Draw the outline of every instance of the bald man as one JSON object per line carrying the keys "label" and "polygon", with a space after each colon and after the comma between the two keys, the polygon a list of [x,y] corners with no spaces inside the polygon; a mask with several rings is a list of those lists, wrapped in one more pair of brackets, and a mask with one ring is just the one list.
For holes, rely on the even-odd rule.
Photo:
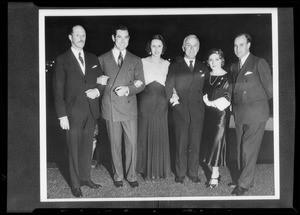
{"label": "bald man", "polygon": [[70,180],[72,194],[76,197],[82,197],[81,186],[87,186],[91,188],[98,188],[101,186],[93,182],[90,177],[91,167],[91,160],[93,141],[93,135],[97,118],[99,117],[99,98],[103,91],[105,86],[96,83],[97,77],[103,75],[97,56],[83,50],[86,39],[86,32],[82,26],[75,25],[68,36],[72,46],[69,50],[58,57],[55,64],[54,83],[55,106],[61,128],[66,130],[67,143],[69,156],[69,166]]}

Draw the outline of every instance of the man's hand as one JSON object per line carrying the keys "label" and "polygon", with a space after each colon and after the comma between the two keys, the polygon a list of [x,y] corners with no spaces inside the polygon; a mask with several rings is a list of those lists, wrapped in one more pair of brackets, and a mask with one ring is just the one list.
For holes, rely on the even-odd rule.
{"label": "man's hand", "polygon": [[100,94],[98,89],[96,88],[92,89],[90,89],[85,92],[88,98],[93,99],[94,99],[100,96],[99,94]]}
{"label": "man's hand", "polygon": [[60,122],[60,124],[61,128],[65,130],[69,130],[70,129],[68,117],[66,116],[59,118]]}
{"label": "man's hand", "polygon": [[172,105],[173,106],[178,105],[176,104],[180,104],[179,99],[179,95],[178,97],[177,93],[173,93],[172,98],[171,96],[170,102]]}
{"label": "man's hand", "polygon": [[130,89],[126,86],[120,86],[116,88],[114,89],[116,90],[114,90],[117,95],[120,96],[124,96],[129,90]]}
{"label": "man's hand", "polygon": [[107,81],[108,83],[109,76],[108,76],[103,75],[97,78],[97,84],[106,85],[107,85]]}

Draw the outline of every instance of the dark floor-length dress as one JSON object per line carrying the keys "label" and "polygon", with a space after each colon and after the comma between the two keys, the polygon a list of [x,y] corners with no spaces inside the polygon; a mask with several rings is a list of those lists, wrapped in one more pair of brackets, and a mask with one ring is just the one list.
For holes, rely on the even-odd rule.
{"label": "dark floor-length dress", "polygon": [[[138,143],[137,148],[138,152],[137,163],[137,173],[141,173],[146,179],[163,178],[170,177],[171,175],[170,155],[167,117],[168,113],[168,104],[166,96],[165,86],[156,81],[154,81],[146,85],[145,89],[138,96]],[[149,65],[149,61],[147,66],[144,65],[144,71]]]}
{"label": "dark floor-length dress", "polygon": [[[228,127],[229,123],[230,112],[228,106],[225,110],[221,111],[215,107],[205,106],[205,115],[203,131],[203,135],[201,143],[201,149],[200,151],[203,162],[210,166],[226,166],[226,131]],[[209,73],[206,74],[203,90],[203,95],[207,94],[210,102],[217,99],[223,97],[230,101],[230,92],[228,80],[228,72],[224,75],[218,76],[213,76]]]}

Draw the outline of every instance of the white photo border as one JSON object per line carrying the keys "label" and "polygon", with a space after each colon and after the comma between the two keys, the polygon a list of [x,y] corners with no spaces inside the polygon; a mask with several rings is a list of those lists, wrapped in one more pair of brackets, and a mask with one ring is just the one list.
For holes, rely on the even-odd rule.
{"label": "white photo border", "polygon": [[[171,201],[220,200],[273,200],[280,199],[280,175],[279,152],[279,84],[278,80],[279,75],[278,46],[278,8],[186,8],[182,9],[178,8],[174,9],[165,8],[161,9],[140,9],[134,8],[136,9],[39,9],[39,76],[40,126],[40,202],[75,202],[116,201]],[[274,146],[274,186],[275,190],[274,195],[262,196],[218,196],[184,197],[150,197],[128,198],[79,198],[57,199],[47,199],[47,158],[46,111],[46,76],[45,72],[46,68],[45,28],[45,17],[53,17],[58,16],[62,17],[71,16],[120,16],[124,15],[128,16],[151,15],[207,15],[216,14],[270,14],[272,21],[272,44],[273,91],[273,124]]]}

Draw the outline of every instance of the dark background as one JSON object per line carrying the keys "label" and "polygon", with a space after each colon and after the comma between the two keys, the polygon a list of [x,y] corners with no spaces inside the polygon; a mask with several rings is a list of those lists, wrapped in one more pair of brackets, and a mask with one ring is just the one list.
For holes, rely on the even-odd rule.
{"label": "dark background", "polygon": [[[210,207],[209,201],[169,202],[79,202],[39,203],[39,84],[38,8],[31,3],[13,3],[8,5],[8,151],[7,182],[7,210],[11,212],[22,211],[29,212],[37,208],[66,208],[91,207],[103,208],[119,207],[123,208],[138,207],[144,208],[148,207],[201,208]],[[200,61],[205,59],[204,51],[214,47],[221,47],[225,54],[226,61],[230,63],[234,60],[232,43],[232,39],[235,34],[242,31],[248,31],[254,38],[251,50],[257,55],[263,57],[271,64],[271,54],[270,19],[264,15],[259,16],[255,15],[242,22],[234,15],[218,18],[208,16],[199,18],[200,25],[193,22],[187,25],[181,25],[181,17],[164,17],[165,23],[161,21],[157,25],[166,25],[168,30],[162,31],[161,27],[153,28],[153,32],[147,31],[147,16],[136,20],[132,17],[130,23],[126,23],[130,30],[131,40],[128,49],[137,55],[142,57],[146,55],[144,51],[146,37],[158,31],[166,38],[168,47],[166,57],[172,60],[181,53],[181,46],[183,38],[188,34],[192,33],[198,35],[201,42],[201,49],[198,57]],[[293,207],[294,133],[295,112],[294,69],[293,10],[289,8],[280,8],[278,12],[279,24],[279,90],[280,118],[280,188],[281,200],[223,201],[218,201],[218,205],[225,208],[240,207],[289,208]],[[109,26],[112,20],[107,17],[100,21],[96,16],[87,20],[74,18],[68,21],[66,30],[63,22],[57,22],[56,18],[47,19],[46,31],[51,31],[46,34],[53,45],[46,44],[47,60],[52,60],[67,49],[70,45],[67,35],[70,28],[73,24],[82,24],[86,29],[88,37],[85,49],[98,55],[109,50],[112,45]],[[218,20],[228,19],[228,25],[218,24]],[[62,32],[50,33],[53,28],[57,29],[57,25]],[[193,16],[184,16],[184,21],[189,19]],[[177,28],[173,26],[181,26],[181,30]],[[170,19],[176,22],[169,23]],[[266,23],[265,26],[258,23]],[[212,22],[217,26],[212,26]],[[257,23],[257,27],[252,23]]]}
{"label": "dark background", "polygon": [[[231,63],[237,60],[233,50],[233,39],[237,33],[246,32],[252,35],[253,40],[250,50],[256,55],[265,58],[271,67],[272,65],[272,20],[270,14],[240,14],[216,15],[180,15],[112,16],[87,16],[55,17],[49,16],[45,18],[45,28],[46,58],[47,62],[55,61],[55,58],[70,48],[70,42],[68,35],[72,27],[79,24],[85,28],[87,35],[86,45],[84,49],[97,55],[98,56],[108,51],[112,48],[113,44],[111,37],[114,24],[121,23],[127,26],[131,37],[128,48],[132,52],[140,57],[144,57],[148,56],[145,50],[146,44],[153,34],[161,34],[165,38],[167,46],[167,50],[163,56],[164,58],[174,62],[178,56],[183,56],[182,43],[185,37],[190,34],[194,34],[198,36],[201,44],[197,58],[202,61],[206,61],[208,50],[212,48],[221,48],[224,52],[226,64],[224,68],[228,71]],[[64,158],[67,154],[64,145],[64,134],[61,130],[55,113],[54,104],[54,99],[52,86],[53,66],[47,67],[46,81],[47,101],[47,161],[64,164],[68,161]],[[273,163],[273,131],[266,131],[261,152],[259,156],[258,163]],[[235,132],[233,128],[229,133],[228,155],[231,160],[235,158]],[[100,136],[99,134],[98,141],[101,145],[108,144],[108,140],[104,134],[107,131],[103,120],[99,120]],[[102,161],[109,160],[107,147],[98,147],[97,150]],[[172,128],[172,119],[170,119],[170,145],[171,155],[173,155],[175,146],[173,138],[174,134]],[[272,116],[273,110],[272,99],[270,102],[270,111]]]}
{"label": "dark background", "polygon": [[190,34],[195,34],[199,39],[201,44],[197,58],[204,62],[207,58],[206,54],[210,48],[221,48],[225,54],[226,66],[230,65],[236,58],[233,51],[233,38],[237,33],[246,32],[252,35],[253,41],[250,50],[258,56],[265,58],[270,65],[272,65],[272,35],[271,14],[236,14],[226,15],[222,14],[216,15],[172,15],[120,16],[66,17],[46,17],[45,22],[46,60],[54,60],[59,55],[66,51],[70,46],[70,42],[68,36],[72,26],[79,24],[85,28],[87,35],[85,50],[92,52],[98,56],[110,50],[113,46],[113,42],[111,38],[112,26],[118,23],[123,23],[129,28],[129,32],[131,37],[128,48],[131,52],[141,57],[147,57],[145,49],[146,44],[152,35],[159,33],[165,38],[167,46],[167,51],[163,57],[172,61],[178,56],[182,56],[182,43],[185,37]]}

